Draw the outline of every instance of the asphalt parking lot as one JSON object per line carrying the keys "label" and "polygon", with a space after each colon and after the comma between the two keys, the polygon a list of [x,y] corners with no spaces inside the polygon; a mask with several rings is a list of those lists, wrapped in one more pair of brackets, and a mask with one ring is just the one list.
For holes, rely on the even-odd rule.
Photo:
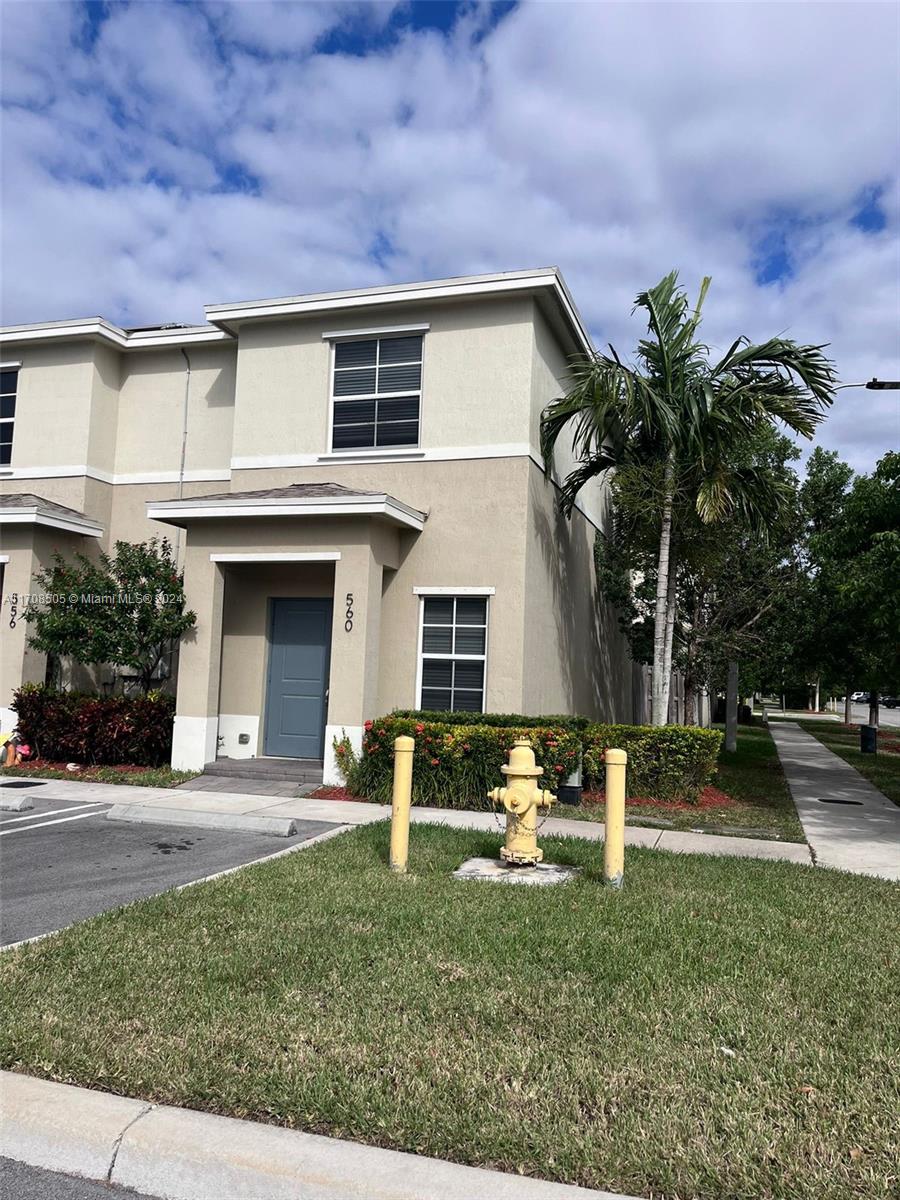
{"label": "asphalt parking lot", "polygon": [[289,838],[173,826],[110,822],[105,818],[111,804],[54,799],[52,781],[39,787],[0,791],[2,797],[30,796],[34,809],[22,812],[0,812],[0,941],[6,945],[53,931],[96,914],[236,866],[262,859],[335,827],[330,822],[297,822],[297,834]]}

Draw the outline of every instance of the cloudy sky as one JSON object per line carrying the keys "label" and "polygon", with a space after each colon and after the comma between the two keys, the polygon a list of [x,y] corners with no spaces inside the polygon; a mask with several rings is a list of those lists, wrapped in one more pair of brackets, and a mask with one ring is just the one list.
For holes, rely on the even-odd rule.
{"label": "cloudy sky", "polygon": [[[3,194],[2,300],[4,324],[101,314],[123,325],[202,320],[202,303],[554,264],[561,267],[596,340],[629,351],[641,330],[630,312],[634,295],[675,266],[693,291],[703,273],[714,277],[704,334],[714,346],[782,331],[802,341],[829,342],[843,381],[900,377],[900,9],[894,3],[566,3],[267,3],[60,3],[55,0],[2,0]],[[900,445],[899,394],[845,389],[819,439],[865,471],[886,448]]]}

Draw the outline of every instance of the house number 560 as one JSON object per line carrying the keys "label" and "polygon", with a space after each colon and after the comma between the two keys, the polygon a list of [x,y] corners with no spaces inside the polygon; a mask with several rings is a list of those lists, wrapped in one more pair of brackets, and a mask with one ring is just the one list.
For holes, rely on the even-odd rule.
{"label": "house number 560", "polygon": [[352,593],[347,593],[346,597],[345,626],[345,631],[349,633],[353,628],[353,622],[354,612],[353,608],[354,598]]}

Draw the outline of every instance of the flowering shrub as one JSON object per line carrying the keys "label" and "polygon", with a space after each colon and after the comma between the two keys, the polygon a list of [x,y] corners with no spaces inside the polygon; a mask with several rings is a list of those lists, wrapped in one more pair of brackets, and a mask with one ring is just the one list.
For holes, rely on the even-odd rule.
{"label": "flowering shrub", "polygon": [[58,692],[42,686],[25,685],[15,693],[12,708],[17,712],[17,727],[21,737],[31,745],[35,756],[47,760],[72,760],[82,763],[111,765],[130,764],[158,767],[170,761],[175,702],[172,696],[156,691],[137,697],[103,697],[82,693]]}
{"label": "flowering shrub", "polygon": [[672,725],[660,727],[604,724],[591,724],[584,732],[583,786],[590,790],[603,789],[605,776],[604,751],[608,748],[624,749],[628,755],[627,774],[627,793],[629,797],[696,803],[703,789],[715,775],[717,759],[723,738],[721,732],[702,728]]}
{"label": "flowering shrub", "polygon": [[355,755],[347,738],[335,739],[335,755],[349,790],[376,802],[390,803],[392,790],[394,738],[405,734],[416,739],[413,772],[413,805],[461,809],[491,809],[486,793],[502,782],[500,767],[506,763],[516,738],[527,735],[533,743],[538,764],[545,770],[539,786],[555,789],[577,767],[581,744],[577,734],[555,726],[501,727],[478,724],[456,724],[391,715],[366,723],[361,755]]}

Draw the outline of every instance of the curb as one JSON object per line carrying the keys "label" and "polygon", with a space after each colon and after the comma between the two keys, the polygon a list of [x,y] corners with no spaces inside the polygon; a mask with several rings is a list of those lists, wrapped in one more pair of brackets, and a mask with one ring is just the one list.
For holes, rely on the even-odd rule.
{"label": "curb", "polygon": [[14,798],[3,796],[0,800],[0,811],[7,812],[20,812],[30,810],[34,807],[32,797],[22,796]]}
{"label": "curb", "polygon": [[487,1170],[248,1121],[163,1106],[7,1072],[0,1072],[0,1101],[3,1113],[0,1155],[44,1169],[69,1173],[175,1200],[359,1200],[587,1200],[638,1200],[632,1197]]}
{"label": "curb", "polygon": [[296,831],[295,818],[274,817],[204,811],[196,811],[174,808],[152,808],[139,804],[116,804],[106,814],[107,820],[141,823],[173,825],[230,831],[257,833],[280,837],[291,837]]}

